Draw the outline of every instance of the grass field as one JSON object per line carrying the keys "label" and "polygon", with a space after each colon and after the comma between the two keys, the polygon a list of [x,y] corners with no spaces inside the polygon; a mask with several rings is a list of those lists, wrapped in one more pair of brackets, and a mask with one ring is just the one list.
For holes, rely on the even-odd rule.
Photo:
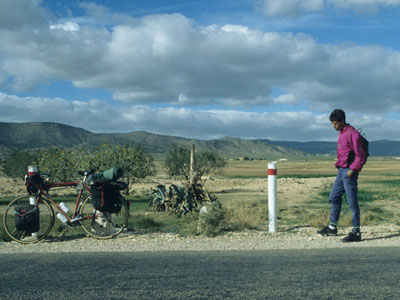
{"label": "grass field", "polygon": [[[329,192],[336,175],[334,160],[318,159],[304,161],[283,161],[277,163],[278,173],[278,226],[309,226],[318,227],[326,225],[329,217],[330,205],[328,201]],[[223,231],[249,229],[268,229],[267,198],[268,200],[267,161],[254,161],[228,161],[227,167],[220,173],[209,176],[204,187],[218,197],[223,206],[224,218],[217,231]],[[359,199],[361,210],[361,225],[372,225],[386,223],[398,224],[400,219],[400,159],[392,158],[370,158],[359,177]],[[175,215],[159,212],[153,212],[148,206],[149,197],[148,192],[150,188],[160,184],[180,183],[180,179],[172,180],[167,177],[162,163],[157,163],[158,175],[154,177],[141,180],[134,184],[132,194],[127,198],[132,201],[131,216],[128,227],[142,233],[157,231],[178,233],[182,235],[196,234],[198,218],[198,213],[193,213],[179,218]],[[15,196],[24,192],[24,187],[19,180],[1,178],[8,186],[2,189],[0,199],[0,211]],[[344,197],[341,219],[338,225],[344,227],[351,225],[351,215]],[[57,232],[59,223],[57,219],[53,235],[83,235],[82,229],[65,230],[61,233]],[[61,198],[72,207],[72,190]]]}
{"label": "grass field", "polygon": [[[278,162],[278,225],[313,226],[317,227],[326,225],[329,217],[330,205],[328,201],[329,193],[336,175],[336,170],[334,166],[334,161],[318,160],[311,160],[307,161],[291,161]],[[361,210],[362,225],[372,225],[382,223],[398,223],[400,214],[400,204],[398,200],[400,193],[400,160],[393,158],[370,158],[359,177],[359,199]],[[265,226],[266,215],[259,216],[259,211],[264,210],[266,214],[267,196],[245,198],[249,202],[244,210],[244,203],[237,204],[241,209],[235,209],[235,202],[243,202],[244,198],[235,200],[235,195],[229,195],[225,201],[230,204],[237,213],[242,212],[242,219],[246,218],[255,227]],[[239,162],[235,161],[229,163],[224,175],[230,178],[262,178],[267,176],[267,162],[252,161],[248,162]],[[341,218],[338,225],[345,226],[351,226],[351,214],[344,196]]]}

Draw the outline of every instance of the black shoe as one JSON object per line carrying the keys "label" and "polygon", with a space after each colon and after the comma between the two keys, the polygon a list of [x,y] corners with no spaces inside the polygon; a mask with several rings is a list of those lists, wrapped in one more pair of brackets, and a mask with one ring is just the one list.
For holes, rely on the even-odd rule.
{"label": "black shoe", "polygon": [[348,236],[342,239],[342,242],[346,242],[344,243],[351,242],[357,242],[361,241],[361,233],[359,232],[350,232]]}
{"label": "black shoe", "polygon": [[327,226],[321,230],[317,231],[318,236],[319,235],[326,236],[336,236],[337,234],[337,228],[333,229],[332,229],[328,226]]}

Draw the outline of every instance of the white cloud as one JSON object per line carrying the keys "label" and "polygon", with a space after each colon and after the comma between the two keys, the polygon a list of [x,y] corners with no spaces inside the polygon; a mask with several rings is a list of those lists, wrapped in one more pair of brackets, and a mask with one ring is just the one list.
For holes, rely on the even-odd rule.
{"label": "white cloud", "polygon": [[60,24],[50,25],[49,28],[53,30],[63,30],[68,32],[79,31],[80,28],[78,24],[73,22],[66,22],[62,24]]}
{"label": "white cloud", "polygon": [[292,94],[283,94],[285,95],[281,95],[273,99],[273,102],[275,103],[282,104],[286,104],[297,105],[301,102]]}
{"label": "white cloud", "polygon": [[286,1],[278,0],[265,0],[261,2],[262,6],[262,10],[265,15],[271,17],[297,17],[304,14],[312,13],[317,11],[321,11],[324,7],[324,0],[284,0]]}
{"label": "white cloud", "polygon": [[[113,106],[102,100],[78,101],[69,101],[59,98],[44,98],[34,97],[24,98],[0,93],[0,119],[4,122],[37,122],[41,121],[62,123],[86,129],[95,132],[122,132],[142,130],[154,133],[161,134],[204,139],[209,139],[229,136],[247,139],[251,138],[277,140],[298,140],[302,141],[319,140],[337,140],[337,134],[332,128],[328,118],[328,114],[315,114],[308,112],[274,112],[264,113],[246,112],[234,110],[198,110],[172,107],[162,108],[157,108],[141,105],[133,105]],[[347,120],[356,127],[361,127],[368,135],[368,140],[398,140],[398,129],[400,125],[400,120],[383,119],[382,116],[360,114],[354,115],[348,113]]]}
{"label": "white cloud", "polygon": [[283,0],[257,0],[258,5],[264,14],[269,17],[281,17],[296,18],[308,14],[322,11],[331,7],[337,9],[341,9],[353,11],[357,13],[368,13],[366,14],[377,13],[380,9],[400,6],[400,0]]}
{"label": "white cloud", "polygon": [[[333,107],[341,107],[347,111],[376,112],[400,111],[398,100],[400,96],[400,52],[378,46],[328,45],[317,43],[310,35],[270,32],[266,32],[239,25],[222,25],[202,26],[180,14],[166,15],[151,15],[136,19],[129,18],[111,29],[97,25],[80,24],[66,21],[60,22],[53,16],[46,14],[38,3],[26,7],[35,22],[27,19],[23,30],[16,30],[12,19],[3,22],[0,28],[0,87],[9,91],[27,91],[34,88],[39,83],[45,83],[50,80],[69,80],[78,88],[107,90],[112,92],[114,100],[139,104],[158,103],[180,105],[214,105],[224,107],[248,107],[278,103],[296,105],[305,100],[315,109],[329,110]],[[97,16],[113,14],[98,5],[94,6],[87,5],[88,10]],[[302,1],[302,5],[309,10],[319,8],[319,1]],[[277,96],[272,93],[278,88],[284,96]],[[59,27],[49,28],[49,23]],[[11,7],[13,2],[6,1]]]}
{"label": "white cloud", "polygon": [[357,13],[377,13],[380,9],[400,6],[400,0],[325,0],[327,3],[332,5],[337,8],[342,9],[351,10]]}

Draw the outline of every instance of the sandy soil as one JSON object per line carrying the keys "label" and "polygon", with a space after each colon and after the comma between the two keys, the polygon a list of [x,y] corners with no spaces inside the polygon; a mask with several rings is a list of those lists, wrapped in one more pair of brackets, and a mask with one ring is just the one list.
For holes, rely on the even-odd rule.
{"label": "sandy soil", "polygon": [[[300,205],[332,184],[335,177],[329,178],[279,178],[277,184],[277,195],[281,206],[296,205]],[[236,196],[241,195],[248,195],[264,197],[267,199],[268,195],[268,178],[236,179],[231,179],[215,177],[211,177],[206,179],[205,188],[209,191],[217,195],[222,194],[231,194]],[[150,180],[142,181],[137,182],[133,187],[133,191],[143,195],[158,184],[166,184],[179,183],[179,181],[173,182],[163,177]]]}

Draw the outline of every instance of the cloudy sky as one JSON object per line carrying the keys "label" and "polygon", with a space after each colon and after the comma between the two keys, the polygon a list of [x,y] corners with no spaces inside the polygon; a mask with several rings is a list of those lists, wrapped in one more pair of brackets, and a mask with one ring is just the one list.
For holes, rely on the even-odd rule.
{"label": "cloudy sky", "polygon": [[334,140],[338,137],[327,118],[334,108],[344,108],[349,123],[365,132],[369,140],[400,140],[400,0],[129,0],[105,0],[101,1],[67,0],[0,0],[0,122],[32,122],[41,121],[56,122],[84,128],[93,132],[127,132],[141,130],[161,134],[207,139],[229,136],[247,139],[259,138],[300,141],[323,140]]}

